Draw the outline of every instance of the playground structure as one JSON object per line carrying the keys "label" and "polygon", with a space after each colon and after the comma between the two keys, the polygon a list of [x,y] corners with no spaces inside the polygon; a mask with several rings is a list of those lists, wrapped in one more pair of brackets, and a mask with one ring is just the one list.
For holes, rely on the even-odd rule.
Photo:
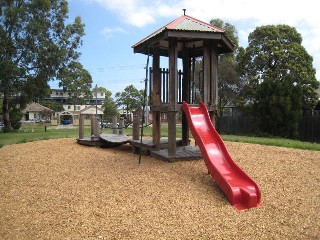
{"label": "playground structure", "polygon": [[[183,147],[189,145],[189,134],[188,125],[185,116],[182,114],[182,132],[181,141],[177,145],[176,122],[177,113],[181,110],[181,104],[183,100],[189,103],[194,102],[191,92],[194,79],[196,58],[203,57],[203,64],[202,69],[203,77],[201,86],[202,100],[208,108],[211,120],[215,123],[215,113],[217,109],[218,86],[217,71],[218,54],[227,53],[233,51],[234,46],[223,30],[201,21],[186,15],[183,15],[156,31],[132,46],[134,53],[140,53],[152,56],[152,80],[150,83],[150,107],[152,112],[153,128],[152,141],[157,151],[152,153],[152,156],[166,158],[172,161],[181,157],[177,154],[179,145]],[[161,149],[161,124],[160,119],[161,113],[167,114],[168,130],[167,149]],[[169,77],[166,85],[161,78],[160,57],[169,57]],[[182,81],[178,82],[178,58],[181,59],[183,72]],[[161,97],[164,92],[167,94],[168,98]]]}
{"label": "playground structure", "polygon": [[[150,82],[150,107],[152,114],[152,139],[139,138],[139,124],[141,120],[134,116],[133,137],[131,141],[125,136],[116,140],[109,136],[99,136],[96,122],[92,117],[92,133],[91,142],[102,142],[115,145],[129,142],[132,146],[134,153],[141,153],[142,149],[147,149],[151,156],[170,161],[174,161],[182,159],[192,159],[203,158],[210,174],[215,180],[225,194],[232,205],[239,210],[260,206],[261,195],[260,190],[256,183],[237,166],[230,156],[223,142],[214,127],[218,100],[218,81],[217,74],[218,54],[228,53],[233,51],[234,46],[223,30],[188,16],[184,15],[175,20],[156,31],[132,46],[134,53],[142,53],[152,57],[152,72]],[[200,107],[195,106],[195,99],[192,93],[192,83],[194,83],[196,57],[202,57],[202,70],[203,76],[200,90],[202,93]],[[169,73],[165,82],[161,76],[160,57],[169,57]],[[167,138],[161,137],[161,123],[160,118],[162,113],[167,114],[168,129]],[[182,109],[182,134],[181,139],[177,138],[176,129],[177,113]],[[182,58],[183,77],[178,79],[178,58]],[[198,146],[189,146],[189,128]],[[78,142],[81,141],[80,136]]]}

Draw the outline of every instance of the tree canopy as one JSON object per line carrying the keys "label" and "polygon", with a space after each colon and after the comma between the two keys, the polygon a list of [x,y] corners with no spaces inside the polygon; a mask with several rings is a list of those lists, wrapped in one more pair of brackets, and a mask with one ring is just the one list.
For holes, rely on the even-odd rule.
{"label": "tree canopy", "polygon": [[85,69],[84,69],[82,64],[76,61],[72,61],[61,69],[58,77],[60,81],[59,83],[59,87],[63,87],[63,89],[69,93],[69,98],[70,102],[74,105],[78,104],[82,104],[85,100],[91,98],[92,93],[91,95],[92,78],[89,72]]}
{"label": "tree canopy", "polygon": [[118,113],[115,101],[114,100],[112,97],[112,94],[110,90],[104,89],[105,95],[105,101],[103,105],[104,109],[104,119],[105,117],[106,121],[111,122],[113,116],[117,116],[118,114]]}
{"label": "tree canopy", "polygon": [[41,97],[49,92],[48,81],[57,77],[59,70],[71,62],[76,60],[79,56],[77,49],[82,43],[81,37],[84,35],[84,26],[81,21],[81,17],[76,17],[73,23],[65,24],[68,17],[68,4],[67,0],[11,0],[9,1],[0,1],[0,93],[3,97],[3,110],[5,130],[11,129],[11,125],[9,112],[14,109],[23,108],[27,102],[32,100],[37,97]]}
{"label": "tree canopy", "polygon": [[136,109],[141,106],[142,106],[143,102],[144,91],[136,89],[133,85],[129,85],[121,92],[117,92],[115,95],[116,99],[116,103],[118,107],[122,107],[128,112]]}
{"label": "tree canopy", "polygon": [[315,77],[315,70],[313,67],[313,60],[302,45],[302,38],[295,28],[287,25],[266,25],[268,26],[257,27],[249,36],[249,44],[242,56],[242,77],[248,84],[246,95],[247,103],[252,108],[252,113],[255,117],[260,130],[275,135],[291,137],[296,136],[298,128],[298,121],[301,116],[301,110],[313,108],[317,100],[315,90],[319,84]]}
{"label": "tree canopy", "polygon": [[225,54],[219,55],[218,60],[218,88],[219,86],[218,95],[218,114],[220,117],[223,113],[223,109],[226,105],[231,104],[236,104],[238,100],[237,101],[238,96],[240,79],[240,74],[238,70],[238,63],[236,60],[236,56],[239,43],[238,33],[234,25],[231,24],[220,19],[211,19],[210,24],[221,28],[225,30],[226,34],[231,40],[235,46],[234,52]]}

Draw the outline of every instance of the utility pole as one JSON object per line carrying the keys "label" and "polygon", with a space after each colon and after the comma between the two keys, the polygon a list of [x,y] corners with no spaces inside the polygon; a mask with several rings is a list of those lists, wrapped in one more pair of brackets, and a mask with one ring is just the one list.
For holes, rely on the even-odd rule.
{"label": "utility pole", "polygon": [[95,93],[96,97],[95,95],[96,99],[96,119],[98,119],[98,115],[97,102],[98,88],[96,83],[95,89]]}

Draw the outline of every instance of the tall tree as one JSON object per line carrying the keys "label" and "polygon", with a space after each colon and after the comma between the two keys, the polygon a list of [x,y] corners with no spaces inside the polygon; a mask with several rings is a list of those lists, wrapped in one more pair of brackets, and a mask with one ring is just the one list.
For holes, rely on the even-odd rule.
{"label": "tall tree", "polygon": [[143,102],[143,97],[144,91],[142,90],[137,90],[133,85],[129,85],[121,92],[117,92],[115,95],[116,99],[116,103],[118,107],[122,107],[126,110],[126,114],[127,113],[139,107],[142,106]]}
{"label": "tall tree", "polygon": [[47,94],[48,85],[48,81],[55,78],[62,67],[77,59],[79,56],[77,49],[82,43],[81,38],[84,34],[84,26],[81,22],[81,18],[77,17],[73,23],[66,25],[65,23],[68,17],[68,4],[67,0],[6,0],[0,2],[0,93],[3,97],[3,110],[5,130],[10,130],[12,126],[10,120],[10,111],[15,111],[20,108],[24,108],[26,103],[42,95]]}
{"label": "tall tree", "polygon": [[235,47],[234,52],[225,54],[219,55],[218,60],[218,88],[219,86],[218,95],[218,116],[222,116],[224,107],[229,104],[237,104],[239,90],[239,86],[240,74],[238,70],[238,64],[236,60],[236,56],[238,52],[239,39],[237,31],[234,25],[231,24],[220,19],[211,19],[210,24],[220,28],[224,29],[226,34],[232,41]]}
{"label": "tall tree", "polygon": [[92,93],[91,95],[92,78],[90,73],[85,69],[84,69],[82,64],[76,61],[72,61],[66,66],[61,69],[59,76],[60,81],[59,83],[59,87],[63,87],[63,89],[69,93],[69,99],[70,103],[74,105],[74,111],[75,109],[75,105],[79,104],[83,104],[84,100],[91,98]]}
{"label": "tall tree", "polygon": [[297,136],[298,122],[301,116],[301,110],[313,108],[317,100],[315,90],[319,84],[315,77],[315,70],[313,67],[313,60],[302,45],[302,38],[295,28],[287,25],[268,25],[266,26],[258,27],[248,36],[249,44],[243,56],[243,63],[241,64],[244,68],[244,77],[250,84],[248,91],[248,103],[251,103],[253,113],[256,118],[259,129],[264,132],[284,137],[293,137]]}
{"label": "tall tree", "polygon": [[41,99],[40,104],[54,111],[55,112],[60,112],[64,111],[63,104],[60,102],[58,102],[50,100],[42,100]]}
{"label": "tall tree", "polygon": [[104,109],[104,119],[105,117],[106,121],[111,122],[113,116],[117,116],[118,114],[118,113],[115,101],[114,100],[112,97],[112,94],[110,90],[104,89],[105,95],[105,101],[103,105]]}

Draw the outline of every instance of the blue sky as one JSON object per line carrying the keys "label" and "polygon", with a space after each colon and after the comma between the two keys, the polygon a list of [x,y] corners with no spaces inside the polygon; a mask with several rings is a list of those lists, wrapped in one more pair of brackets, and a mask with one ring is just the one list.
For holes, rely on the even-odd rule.
{"label": "blue sky", "polygon": [[[295,0],[272,0],[266,1],[250,0],[134,0],[69,0],[69,16],[71,21],[77,16],[81,17],[85,27],[86,34],[83,38],[83,46],[78,50],[82,53],[80,61],[93,77],[93,86],[98,85],[106,88],[114,94],[124,89],[127,85],[132,84],[139,89],[143,89],[143,81],[145,77],[145,68],[147,57],[141,54],[134,54],[131,46],[156,30],[183,14],[182,9],[187,8],[186,14],[206,22],[214,18],[219,18],[234,25],[237,29],[241,46],[246,47],[248,35],[258,26],[270,24],[287,24],[296,28],[303,38],[303,45],[314,60],[314,66],[317,71],[316,78],[320,80],[320,18],[314,0],[299,1]],[[51,88],[58,88],[58,82],[51,82]],[[165,58],[161,60],[161,65],[165,67],[168,60]]]}

